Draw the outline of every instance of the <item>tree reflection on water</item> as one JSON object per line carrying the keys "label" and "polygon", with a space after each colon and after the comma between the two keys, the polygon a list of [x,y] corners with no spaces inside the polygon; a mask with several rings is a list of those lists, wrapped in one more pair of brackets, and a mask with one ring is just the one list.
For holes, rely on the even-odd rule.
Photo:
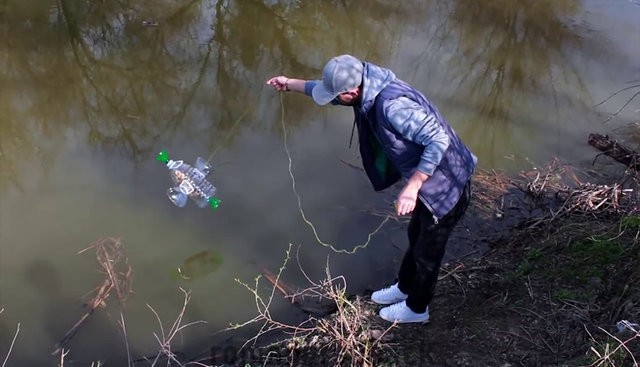
{"label": "tree reflection on water", "polygon": [[542,0],[534,3],[522,0],[509,1],[503,0],[494,0],[485,3],[457,1],[451,17],[453,21],[452,27],[458,30],[461,53],[471,67],[458,81],[459,90],[475,101],[479,111],[492,119],[503,122],[508,121],[517,105],[517,101],[534,95],[536,91],[550,90],[556,99],[557,93],[567,90],[558,88],[566,87],[581,93],[586,93],[580,77],[575,71],[569,59],[572,52],[584,50],[586,43],[578,26],[572,27],[565,22],[576,15],[580,7],[580,2],[572,1]]}
{"label": "tree reflection on water", "polygon": [[[543,0],[532,3],[524,0],[460,1],[441,2],[433,0],[348,2],[339,0],[313,2],[252,0],[239,2],[206,0],[174,1],[83,2],[58,0],[54,3],[11,0],[0,5],[0,55],[0,67],[4,70],[0,98],[0,152],[3,162],[2,183],[18,184],[15,157],[44,157],[42,142],[64,142],[66,133],[73,130],[93,146],[112,149],[137,161],[154,155],[158,142],[179,136],[198,140],[208,148],[233,143],[236,133],[228,134],[243,111],[251,111],[242,124],[258,128],[268,127],[263,120],[266,107],[259,102],[265,79],[273,73],[317,77],[324,62],[332,55],[349,52],[375,62],[386,63],[400,48],[408,32],[419,30],[426,35],[424,55],[438,53],[438,45],[428,42],[434,37],[453,44],[456,50],[447,71],[458,87],[451,99],[459,98],[492,123],[507,123],[523,106],[522,101],[549,92],[557,100],[567,93],[586,93],[579,75],[572,69],[569,54],[590,48],[578,25],[569,26],[567,21],[577,13],[581,3],[569,0]],[[310,116],[307,106],[290,103],[287,107],[298,116]],[[286,121],[292,129],[305,124],[308,119],[298,118]],[[479,124],[474,129],[485,133],[492,131]]]}

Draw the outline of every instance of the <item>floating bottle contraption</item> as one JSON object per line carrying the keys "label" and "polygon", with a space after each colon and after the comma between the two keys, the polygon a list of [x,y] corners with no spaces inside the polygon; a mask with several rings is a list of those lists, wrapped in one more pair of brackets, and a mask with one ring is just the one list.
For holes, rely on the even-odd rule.
{"label": "floating bottle contraption", "polygon": [[187,203],[188,198],[192,199],[198,207],[203,208],[207,205],[213,209],[217,209],[220,204],[220,200],[215,198],[216,188],[207,178],[213,168],[201,157],[197,157],[195,164],[193,166],[185,163],[181,160],[175,161],[170,159],[167,152],[163,150],[156,156],[156,160],[165,163],[170,171],[170,176],[174,182],[175,186],[167,190],[167,194],[172,203],[179,207],[184,207]]}

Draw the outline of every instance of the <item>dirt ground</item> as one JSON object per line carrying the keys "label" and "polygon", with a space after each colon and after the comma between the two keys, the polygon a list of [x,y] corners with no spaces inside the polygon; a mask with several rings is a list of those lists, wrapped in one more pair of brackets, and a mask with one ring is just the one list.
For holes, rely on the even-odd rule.
{"label": "dirt ground", "polygon": [[[640,323],[640,215],[637,191],[624,191],[627,186],[587,184],[573,172],[554,164],[544,174],[537,171],[526,173],[515,180],[490,171],[479,175],[474,196],[475,205],[469,210],[465,219],[452,240],[484,241],[489,250],[480,256],[470,257],[445,264],[442,269],[435,299],[430,306],[432,320],[426,325],[405,324],[393,326],[377,317],[378,306],[369,301],[368,295],[332,296],[341,306],[312,333],[291,339],[253,361],[242,366],[479,366],[613,366],[626,367],[637,366],[640,359],[640,333],[626,328],[620,332],[615,325],[619,320]],[[566,186],[566,177],[572,178],[573,186]],[[637,175],[630,183],[637,186]]]}

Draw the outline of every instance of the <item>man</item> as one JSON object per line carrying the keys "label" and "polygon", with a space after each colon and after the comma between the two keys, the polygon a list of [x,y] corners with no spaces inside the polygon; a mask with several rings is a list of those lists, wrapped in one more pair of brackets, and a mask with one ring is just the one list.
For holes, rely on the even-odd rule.
{"label": "man", "polygon": [[266,81],[278,91],[295,91],[311,96],[318,105],[335,104],[353,107],[363,167],[375,190],[383,190],[403,178],[405,183],[395,202],[397,215],[412,214],[408,229],[409,245],[399,270],[397,283],[373,293],[371,299],[378,304],[389,305],[380,310],[380,317],[391,322],[408,323],[415,322],[424,323],[429,320],[428,306],[432,299],[448,237],[468,206],[470,198],[470,180],[478,160],[463,143],[434,106],[418,91],[403,81],[398,79],[392,71],[368,62],[363,62],[351,55],[341,55],[331,59],[324,67],[321,80],[306,80],[277,76]]}

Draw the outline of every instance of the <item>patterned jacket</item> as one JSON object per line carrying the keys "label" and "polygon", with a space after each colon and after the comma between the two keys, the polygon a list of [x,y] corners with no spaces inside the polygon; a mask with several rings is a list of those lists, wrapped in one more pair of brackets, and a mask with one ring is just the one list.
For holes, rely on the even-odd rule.
{"label": "patterned jacket", "polygon": [[[359,145],[363,166],[375,190],[379,191],[387,188],[395,183],[401,178],[407,179],[417,170],[430,176],[419,191],[419,198],[432,213],[436,220],[447,214],[456,204],[477,166],[477,159],[463,143],[435,106],[428,101],[423,94],[405,82],[396,78],[395,74],[387,69],[365,61],[363,75],[361,104],[354,106],[355,122],[358,132]],[[310,94],[313,87],[318,81],[308,81],[305,86],[305,93]]]}

